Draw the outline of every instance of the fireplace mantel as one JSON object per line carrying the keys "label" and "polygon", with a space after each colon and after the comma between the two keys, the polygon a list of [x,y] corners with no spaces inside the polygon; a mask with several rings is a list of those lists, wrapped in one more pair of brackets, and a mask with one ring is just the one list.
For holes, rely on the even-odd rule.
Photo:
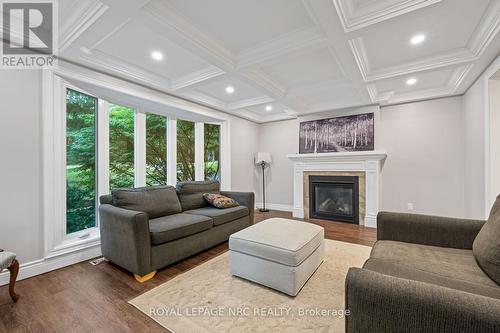
{"label": "fireplace mantel", "polygon": [[366,152],[346,152],[332,153],[310,154],[291,154],[286,156],[294,163],[294,197],[293,216],[299,218],[304,218],[304,172],[312,172],[316,171],[321,172],[329,171],[338,172],[365,172],[366,182],[366,187],[365,191],[366,197],[366,208],[364,225],[368,227],[376,227],[376,217],[379,211],[380,179],[380,173],[383,162],[387,156],[386,152],[376,151],[370,151]]}

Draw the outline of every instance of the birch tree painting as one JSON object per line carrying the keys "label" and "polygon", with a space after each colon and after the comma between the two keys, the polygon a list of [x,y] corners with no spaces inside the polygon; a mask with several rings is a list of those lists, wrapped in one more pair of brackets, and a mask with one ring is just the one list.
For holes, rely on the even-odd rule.
{"label": "birch tree painting", "polygon": [[339,117],[305,122],[300,123],[299,142],[299,153],[320,153],[350,151],[365,151],[374,150],[374,117],[373,113]]}

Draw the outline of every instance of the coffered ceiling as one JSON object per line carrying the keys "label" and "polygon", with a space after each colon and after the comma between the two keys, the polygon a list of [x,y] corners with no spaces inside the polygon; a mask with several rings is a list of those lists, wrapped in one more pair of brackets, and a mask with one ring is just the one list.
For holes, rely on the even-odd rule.
{"label": "coffered ceiling", "polygon": [[[464,92],[500,51],[500,0],[196,0],[65,0],[59,2],[61,57],[93,68],[257,122],[264,122],[290,118],[309,113],[370,104],[390,104],[460,94]],[[235,92],[227,93],[227,87],[232,87]],[[152,52],[162,59],[153,59]]]}

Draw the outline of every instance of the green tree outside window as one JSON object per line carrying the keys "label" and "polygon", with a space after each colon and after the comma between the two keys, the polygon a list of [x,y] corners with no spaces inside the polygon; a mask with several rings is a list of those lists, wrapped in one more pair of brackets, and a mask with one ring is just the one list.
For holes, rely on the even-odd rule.
{"label": "green tree outside window", "polygon": [[114,104],[109,104],[109,165],[110,189],[119,188],[127,188],[134,187],[134,110],[126,107]]}
{"label": "green tree outside window", "polygon": [[195,180],[195,170],[194,166],[195,154],[195,126],[194,122],[186,121],[182,120],[178,120],[177,123],[177,181],[188,181]]}
{"label": "green tree outside window", "polygon": [[96,226],[96,158],[96,125],[97,99],[91,96],[69,89],[67,89],[66,96],[66,231],[68,234]]}
{"label": "green tree outside window", "polygon": [[148,113],[146,115],[146,183],[148,186],[157,185],[167,185],[167,117],[149,113]]}
{"label": "green tree outside window", "polygon": [[220,126],[215,124],[204,124],[204,172],[206,180],[220,180]]}

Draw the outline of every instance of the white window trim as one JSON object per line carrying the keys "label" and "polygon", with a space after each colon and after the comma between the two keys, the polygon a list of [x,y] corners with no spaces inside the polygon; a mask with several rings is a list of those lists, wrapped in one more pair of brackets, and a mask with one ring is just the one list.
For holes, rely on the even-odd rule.
{"label": "white window trim", "polygon": [[[231,189],[230,146],[230,120],[229,116],[208,108],[119,79],[106,74],[99,73],[79,66],[60,61],[58,70],[42,70],[42,122],[43,178],[43,223],[44,235],[43,246],[45,259],[53,258],[101,245],[97,220],[97,227],[66,235],[65,200],[66,190],[65,119],[65,104],[64,92],[67,87],[86,93],[84,89],[68,84],[67,80],[80,82],[118,91],[134,97],[138,97],[207,117],[220,120],[221,132],[220,136],[221,154],[221,190]],[[108,103],[103,102],[98,105],[107,111],[100,110],[97,125],[99,132],[97,150],[98,165],[97,180],[98,196],[109,192],[109,144],[109,140],[102,140],[109,137],[109,121]],[[177,143],[176,136],[176,120],[167,115],[167,150],[168,184],[175,186],[177,177],[176,162]],[[141,142],[135,143],[135,156],[142,156],[140,160],[135,160],[136,168],[143,166],[145,179],[145,135],[144,137],[144,149]],[[195,160],[203,164],[203,147]],[[198,135],[198,151],[203,145],[200,141],[201,135]],[[145,114],[136,109],[136,115],[142,114],[145,124]]]}
{"label": "white window trim", "polygon": [[204,151],[204,122],[196,122],[195,125],[195,181],[205,181]]}
{"label": "white window trim", "polygon": [[177,180],[177,120],[168,118],[167,121],[167,184],[172,186],[176,186]]}
{"label": "white window trim", "polygon": [[134,181],[135,187],[142,187],[146,185],[146,114],[135,110],[134,121]]}

